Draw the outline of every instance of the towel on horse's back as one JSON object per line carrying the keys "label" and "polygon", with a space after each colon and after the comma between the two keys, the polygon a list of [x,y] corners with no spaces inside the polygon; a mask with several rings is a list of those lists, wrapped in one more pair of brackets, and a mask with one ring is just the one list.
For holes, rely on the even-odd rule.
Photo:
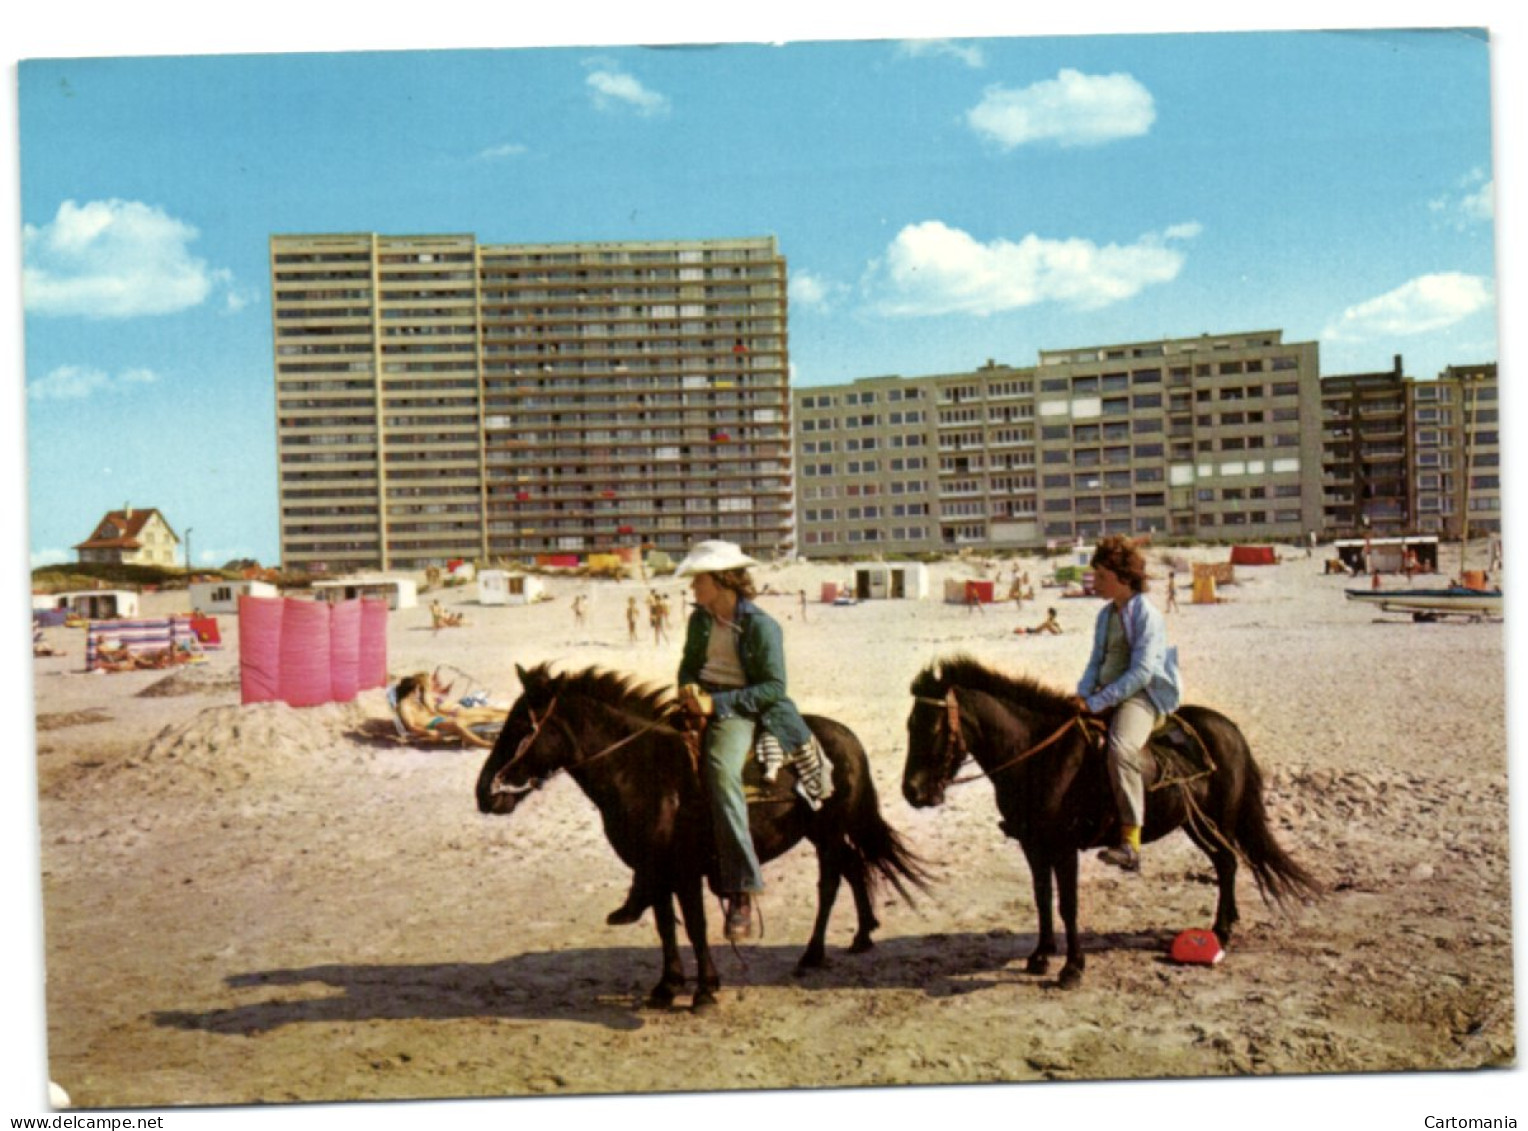
{"label": "towel on horse's back", "polygon": [[[786,785],[815,813],[833,794],[832,767],[816,735],[812,735],[809,742],[792,751],[787,751],[777,737],[761,726],[755,726],[753,757],[745,764],[743,773],[745,793],[751,803],[778,802],[791,797]],[[704,736],[708,722],[681,715],[678,726],[698,775],[704,747]],[[780,771],[789,768],[795,780],[789,783],[780,780]],[[700,775],[703,787],[705,775]]]}
{"label": "towel on horse's back", "polygon": [[791,751],[786,751],[776,736],[761,727],[756,730],[754,751],[757,759],[764,767],[763,781],[774,784],[780,771],[787,763],[796,775],[795,792],[815,812],[832,794],[831,768],[827,766],[826,757],[815,735],[811,738],[810,742]]}

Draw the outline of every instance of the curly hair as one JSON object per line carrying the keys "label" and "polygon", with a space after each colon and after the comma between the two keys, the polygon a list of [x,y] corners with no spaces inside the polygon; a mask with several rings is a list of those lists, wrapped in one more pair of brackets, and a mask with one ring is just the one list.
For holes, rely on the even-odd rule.
{"label": "curly hair", "polygon": [[1132,540],[1122,535],[1111,535],[1099,539],[1089,565],[1107,569],[1135,593],[1144,592],[1147,588],[1146,565],[1145,559]]}
{"label": "curly hair", "polygon": [[757,590],[746,567],[711,572],[712,579],[720,587],[736,593],[739,598],[751,600],[757,596]]}

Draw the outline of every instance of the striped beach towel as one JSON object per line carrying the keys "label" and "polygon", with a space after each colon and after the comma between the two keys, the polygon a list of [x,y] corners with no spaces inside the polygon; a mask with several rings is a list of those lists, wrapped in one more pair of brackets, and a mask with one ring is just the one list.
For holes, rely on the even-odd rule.
{"label": "striped beach towel", "polygon": [[831,767],[816,737],[794,751],[787,752],[774,735],[760,728],[755,746],[755,754],[764,767],[763,779],[770,784],[775,781],[781,768],[788,763],[796,774],[795,792],[815,811],[832,795]]}

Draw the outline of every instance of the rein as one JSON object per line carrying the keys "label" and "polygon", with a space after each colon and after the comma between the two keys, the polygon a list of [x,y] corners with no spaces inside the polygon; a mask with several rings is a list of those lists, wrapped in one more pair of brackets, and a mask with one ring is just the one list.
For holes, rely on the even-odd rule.
{"label": "rein", "polygon": [[[502,783],[502,776],[528,753],[540,736],[545,726],[552,718],[558,704],[558,698],[554,696],[539,720],[534,711],[530,712],[534,727],[520,742],[511,758],[496,774],[490,789],[493,794],[506,794],[522,795],[540,787],[541,779],[534,779],[521,786],[511,786]],[[571,729],[559,717],[558,722],[580,760],[568,769],[579,769],[624,747],[665,724],[664,719],[655,720],[587,757],[582,757],[582,749]]]}
{"label": "rein", "polygon": [[[984,770],[962,777],[952,777],[948,784],[962,784],[998,774],[1041,752],[1061,739],[1074,727],[1081,728],[1085,733],[1092,724],[1084,715],[1074,715],[1044,739],[990,770]],[[966,743],[957,699],[953,687],[942,700],[924,697],[914,697],[917,702],[942,708],[945,712],[944,722],[963,761],[971,753]]]}

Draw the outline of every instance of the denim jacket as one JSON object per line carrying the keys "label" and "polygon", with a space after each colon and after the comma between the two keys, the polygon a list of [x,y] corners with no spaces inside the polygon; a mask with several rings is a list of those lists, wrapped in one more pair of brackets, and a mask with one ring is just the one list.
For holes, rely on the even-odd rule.
{"label": "denim jacket", "polygon": [[[812,735],[793,702],[786,695],[786,674],[782,631],[778,623],[748,599],[739,599],[735,613],[741,625],[739,654],[747,685],[741,688],[711,691],[716,718],[740,716],[754,720],[775,736],[788,752],[809,743]],[[707,657],[712,618],[704,609],[696,608],[690,616],[678,677],[679,686],[697,682]]]}
{"label": "denim jacket", "polygon": [[1167,647],[1165,618],[1142,593],[1136,593],[1120,611],[1125,638],[1130,647],[1130,664],[1125,673],[1106,687],[1097,687],[1099,674],[1104,661],[1109,620],[1115,605],[1108,601],[1097,617],[1092,653],[1076,693],[1084,699],[1089,710],[1096,713],[1115,706],[1143,690],[1160,715],[1170,714],[1180,706],[1181,694],[1176,648]]}

